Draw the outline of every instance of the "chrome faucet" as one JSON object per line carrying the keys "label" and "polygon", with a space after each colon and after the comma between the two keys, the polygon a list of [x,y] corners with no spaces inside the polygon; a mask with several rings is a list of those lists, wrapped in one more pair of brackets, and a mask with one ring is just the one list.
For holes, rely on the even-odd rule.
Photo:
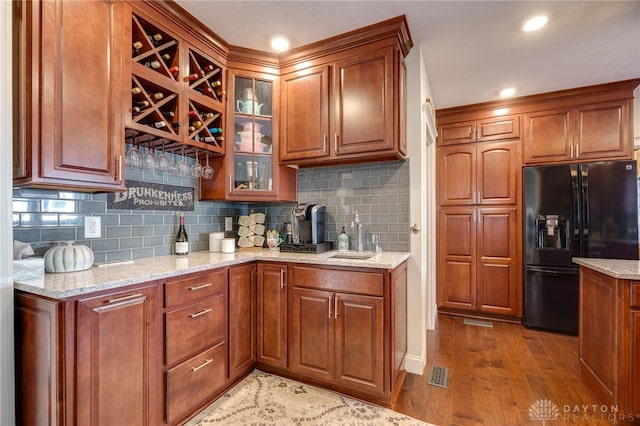
{"label": "chrome faucet", "polygon": [[356,242],[355,246],[357,251],[363,251],[363,225],[361,221],[360,220],[359,214],[356,210],[354,213],[354,220],[353,222],[355,227],[356,235]]}

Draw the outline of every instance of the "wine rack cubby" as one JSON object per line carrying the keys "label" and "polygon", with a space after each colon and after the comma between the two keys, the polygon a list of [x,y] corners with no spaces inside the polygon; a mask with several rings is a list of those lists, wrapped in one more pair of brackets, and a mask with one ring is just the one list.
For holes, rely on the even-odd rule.
{"label": "wine rack cubby", "polygon": [[127,138],[135,137],[138,144],[145,146],[158,145],[170,152],[186,153],[191,156],[201,156],[207,153],[217,156],[225,154],[224,134],[225,112],[224,69],[220,64],[192,46],[188,39],[177,37],[150,19],[136,12],[131,17],[132,26],[131,33],[132,53],[131,60],[131,97],[127,105],[130,114],[126,124]]}

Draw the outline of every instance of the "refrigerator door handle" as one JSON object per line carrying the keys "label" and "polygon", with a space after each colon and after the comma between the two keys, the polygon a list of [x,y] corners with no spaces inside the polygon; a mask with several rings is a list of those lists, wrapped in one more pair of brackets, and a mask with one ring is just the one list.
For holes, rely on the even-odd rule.
{"label": "refrigerator door handle", "polygon": [[589,209],[589,193],[588,189],[589,173],[588,165],[584,164],[581,168],[582,169],[580,174],[581,178],[582,212],[582,219],[581,230],[583,247],[581,251],[581,256],[589,257],[589,218],[590,214]]}
{"label": "refrigerator door handle", "polygon": [[547,267],[535,267],[527,265],[525,271],[542,273],[550,275],[578,275],[578,269],[572,269],[568,268],[564,270],[554,269]]}

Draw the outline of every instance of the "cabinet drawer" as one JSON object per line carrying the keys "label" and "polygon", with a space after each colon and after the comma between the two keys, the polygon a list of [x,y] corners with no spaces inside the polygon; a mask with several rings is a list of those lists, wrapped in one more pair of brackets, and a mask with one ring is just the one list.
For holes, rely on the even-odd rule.
{"label": "cabinet drawer", "polygon": [[222,268],[206,274],[200,274],[194,277],[170,282],[165,285],[165,307],[177,306],[195,301],[206,297],[210,297],[223,291],[226,285],[227,279],[227,268]]}
{"label": "cabinet drawer", "polygon": [[299,266],[293,266],[291,269],[291,284],[298,287],[317,288],[321,289],[377,296],[382,296],[384,289],[384,278],[382,273],[338,270],[311,267]]}
{"label": "cabinet drawer", "polygon": [[632,283],[631,281],[630,292],[630,306],[636,308],[640,308],[640,282],[633,281]]}
{"label": "cabinet drawer", "polygon": [[222,342],[216,346],[203,352],[176,366],[166,372],[166,399],[165,418],[166,422],[172,424],[177,420],[182,419],[213,398],[215,392],[224,386],[226,374],[226,363],[225,359],[226,345]]}
{"label": "cabinet drawer", "polygon": [[204,349],[220,341],[224,340],[226,331],[226,321],[225,300],[224,293],[167,313],[165,315],[166,338],[165,357],[166,365],[170,365]]}

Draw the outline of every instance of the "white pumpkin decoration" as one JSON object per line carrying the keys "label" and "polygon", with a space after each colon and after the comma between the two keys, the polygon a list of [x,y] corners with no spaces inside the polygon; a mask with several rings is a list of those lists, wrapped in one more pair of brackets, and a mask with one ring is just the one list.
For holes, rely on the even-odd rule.
{"label": "white pumpkin decoration", "polygon": [[45,270],[51,273],[55,273],[81,271],[91,268],[94,258],[93,252],[88,246],[82,245],[73,245],[73,241],[69,241],[66,245],[62,245],[50,248],[44,255]]}

